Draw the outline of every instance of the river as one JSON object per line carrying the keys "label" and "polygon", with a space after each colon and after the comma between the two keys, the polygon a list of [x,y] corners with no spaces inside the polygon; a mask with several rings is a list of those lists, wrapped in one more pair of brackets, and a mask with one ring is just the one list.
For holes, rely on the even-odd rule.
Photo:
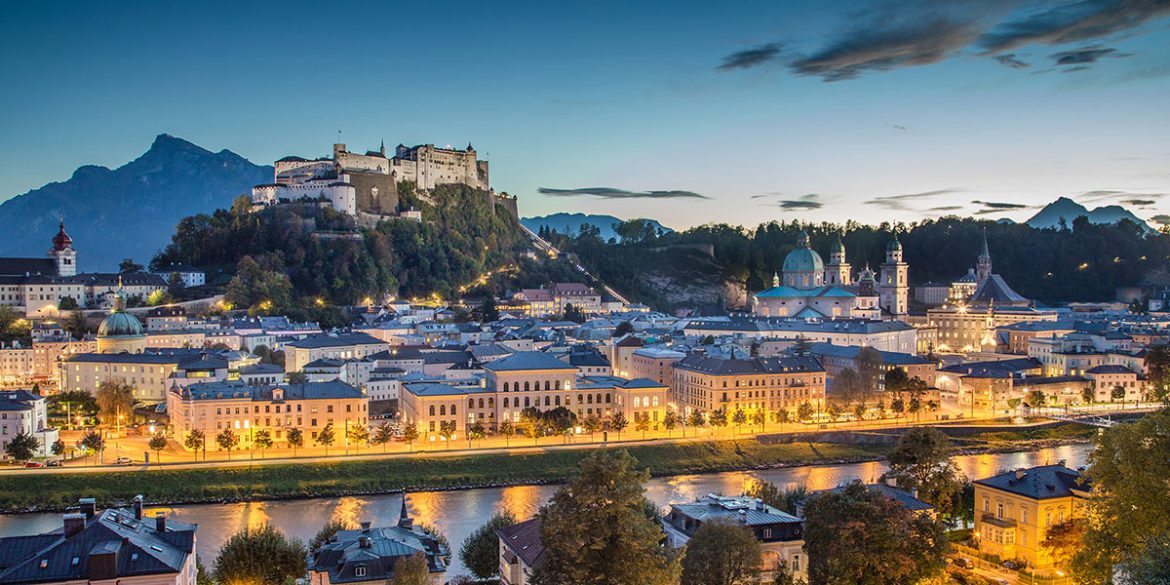
{"label": "river", "polygon": [[[157,511],[165,511],[181,522],[198,524],[198,553],[209,565],[220,546],[229,536],[245,527],[270,523],[291,536],[307,541],[331,518],[357,525],[360,521],[371,521],[376,526],[397,522],[402,496],[392,495],[269,501],[231,504],[211,504],[149,508],[146,513],[151,516]],[[509,510],[519,519],[530,518],[556,490],[557,486],[515,486],[515,487],[410,493],[410,507],[414,521],[434,525],[447,536],[454,550],[448,578],[464,572],[457,554],[458,545],[496,511]],[[828,489],[853,480],[874,481],[887,469],[882,461],[856,464],[809,466],[755,471],[673,476],[652,479],[645,487],[648,498],[661,505],[691,501],[708,493],[739,494],[747,481],[758,478],[770,481],[782,487],[806,486],[810,490]],[[1063,460],[1071,467],[1083,466],[1092,447],[1088,445],[1071,445],[1028,452],[958,456],[953,459],[960,471],[969,478],[983,478],[1004,470],[1053,463]],[[0,536],[41,533],[55,529],[62,522],[59,514],[0,515]]]}

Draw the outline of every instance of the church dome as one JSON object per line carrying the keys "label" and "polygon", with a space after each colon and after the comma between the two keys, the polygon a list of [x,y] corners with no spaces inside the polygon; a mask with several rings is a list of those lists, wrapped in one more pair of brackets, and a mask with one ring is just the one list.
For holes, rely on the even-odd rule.
{"label": "church dome", "polygon": [[886,248],[887,252],[898,251],[902,251],[902,245],[898,239],[896,235],[888,244]]}
{"label": "church dome", "polygon": [[787,273],[806,272],[823,272],[824,268],[823,260],[818,253],[809,247],[809,237],[807,233],[802,231],[797,242],[797,247],[786,256],[783,265],[783,272]]}
{"label": "church dome", "polygon": [[131,314],[120,311],[115,311],[108,316],[103,320],[98,329],[98,336],[107,338],[110,337],[139,337],[143,335],[143,327],[139,320]]}
{"label": "church dome", "polygon": [[53,249],[57,251],[63,251],[72,245],[72,239],[65,231],[63,220],[59,226],[59,231],[52,240]]}

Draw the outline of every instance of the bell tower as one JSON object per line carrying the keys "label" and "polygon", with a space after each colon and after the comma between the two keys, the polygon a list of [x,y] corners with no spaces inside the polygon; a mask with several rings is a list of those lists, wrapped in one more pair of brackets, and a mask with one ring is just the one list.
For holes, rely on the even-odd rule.
{"label": "bell tower", "polygon": [[825,282],[827,285],[842,286],[847,286],[852,284],[851,274],[851,266],[846,260],[846,252],[841,235],[839,232],[837,238],[831,248],[830,261],[826,268]]}
{"label": "bell tower", "polygon": [[77,273],[77,256],[76,252],[72,247],[72,240],[65,230],[63,220],[59,223],[59,230],[52,240],[52,246],[48,254],[54,260],[56,265],[57,275],[62,276],[75,276]]}
{"label": "bell tower", "polygon": [[908,264],[903,261],[903,248],[896,234],[886,247],[886,261],[879,266],[880,273],[878,285],[880,301],[880,306],[893,316],[898,317],[908,314],[908,299],[909,295],[908,276]]}

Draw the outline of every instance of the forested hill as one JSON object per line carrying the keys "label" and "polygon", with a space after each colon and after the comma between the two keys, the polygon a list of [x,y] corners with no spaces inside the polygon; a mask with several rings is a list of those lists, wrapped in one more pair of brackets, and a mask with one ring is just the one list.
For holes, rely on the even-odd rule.
{"label": "forested hill", "polygon": [[[1165,274],[1170,256],[1170,234],[1146,233],[1136,224],[1098,225],[1080,217],[1067,229],[1036,229],[1024,224],[1010,224],[970,218],[950,217],[898,226],[913,285],[929,281],[949,283],[973,267],[986,229],[995,272],[1002,274],[1019,293],[1048,303],[1112,300],[1118,287],[1139,284],[1148,275]],[[584,264],[612,286],[648,304],[670,308],[658,279],[646,276],[668,277],[703,254],[678,245],[711,244],[715,255],[707,258],[716,268],[707,271],[714,287],[738,284],[749,293],[762,290],[793,248],[800,229],[809,231],[813,246],[827,262],[829,247],[843,229],[848,260],[857,271],[868,263],[875,271],[884,258],[884,250],[893,233],[889,224],[873,227],[850,222],[846,224],[801,224],[797,222],[770,222],[752,229],[722,224],[703,225],[689,230],[612,245],[591,234],[573,236],[553,235],[554,245],[576,253]]]}
{"label": "forested hill", "polygon": [[489,271],[509,267],[510,280],[494,280],[481,287],[486,291],[543,282],[554,276],[542,272],[549,269],[523,255],[530,248],[514,217],[502,209],[494,209],[485,192],[461,185],[444,185],[434,190],[426,201],[415,196],[410,183],[401,183],[402,204],[422,210],[423,222],[400,219],[381,221],[375,229],[360,229],[351,217],[313,204],[285,204],[250,213],[247,198],[238,199],[232,209],[187,217],[178,224],[171,243],[151,261],[154,267],[177,263],[206,268],[219,286],[226,286],[228,298],[237,308],[248,307],[271,313],[290,312],[319,304],[353,305],[391,293],[405,298],[438,295],[449,300]]}

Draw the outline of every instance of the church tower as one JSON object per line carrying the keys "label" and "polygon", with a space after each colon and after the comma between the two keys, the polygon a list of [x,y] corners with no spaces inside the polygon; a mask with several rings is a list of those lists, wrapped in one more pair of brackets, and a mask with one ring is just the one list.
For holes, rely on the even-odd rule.
{"label": "church tower", "polygon": [[52,246],[48,253],[54,261],[56,265],[57,275],[62,276],[75,276],[77,273],[76,256],[76,252],[72,247],[72,239],[65,231],[63,219],[59,225],[59,231],[52,240]]}
{"label": "church tower", "polygon": [[975,270],[976,274],[977,282],[981,284],[984,281],[992,274],[992,263],[989,251],[987,239],[986,228],[984,228],[983,232],[982,249],[980,255],[978,256]]}
{"label": "church tower", "polygon": [[879,290],[880,306],[893,316],[902,316],[908,314],[908,264],[904,263],[902,246],[896,235],[888,244],[886,250],[886,258],[880,267]]}
{"label": "church tower", "polygon": [[831,247],[830,260],[826,268],[825,283],[831,286],[848,286],[852,284],[851,273],[851,267],[846,260],[846,251],[842,239],[840,232]]}

